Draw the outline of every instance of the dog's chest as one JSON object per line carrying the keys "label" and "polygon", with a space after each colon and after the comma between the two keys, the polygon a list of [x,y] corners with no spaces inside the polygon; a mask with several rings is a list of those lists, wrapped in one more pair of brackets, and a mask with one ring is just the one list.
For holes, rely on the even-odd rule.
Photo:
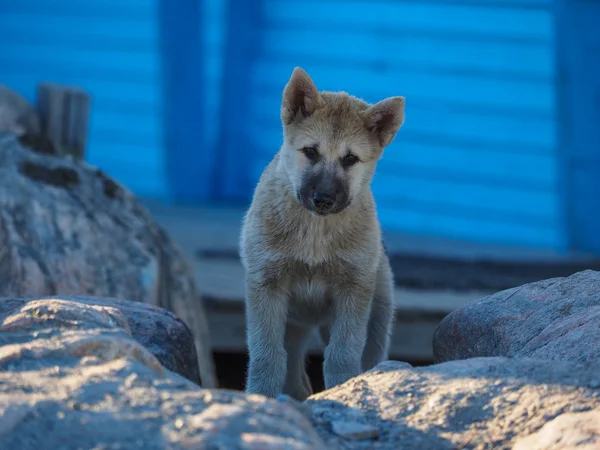
{"label": "dog's chest", "polygon": [[309,266],[315,266],[323,263],[335,256],[336,250],[339,246],[336,240],[336,236],[333,230],[328,228],[325,221],[314,221],[314,222],[298,226],[293,232],[289,243],[291,255]]}
{"label": "dog's chest", "polygon": [[335,288],[334,280],[330,280],[321,273],[312,275],[310,271],[305,268],[294,271],[296,272],[290,276],[290,291],[288,315],[291,320],[306,325],[316,325],[329,318],[332,308],[332,302],[331,293]]}

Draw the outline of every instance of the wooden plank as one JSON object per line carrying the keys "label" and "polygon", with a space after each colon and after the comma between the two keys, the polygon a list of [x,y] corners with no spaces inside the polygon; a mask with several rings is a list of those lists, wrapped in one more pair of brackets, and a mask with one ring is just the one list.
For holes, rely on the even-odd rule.
{"label": "wooden plank", "polygon": [[[142,106],[146,108],[153,108],[160,110],[163,100],[157,86],[153,83],[147,83],[143,80],[108,80],[99,78],[88,71],[84,76],[78,69],[61,68],[57,67],[50,70],[45,70],[43,78],[52,80],[57,83],[68,85],[77,85],[89,92],[96,99],[121,105]],[[24,95],[29,99],[34,98],[35,87],[40,80],[39,72],[28,71],[15,67],[2,67],[2,78],[4,83]]]}
{"label": "wooden plank", "polygon": [[[204,297],[213,348],[217,351],[226,351],[241,352],[245,351],[245,317],[243,301],[243,269],[239,261],[221,261],[194,259],[193,264],[201,291]],[[447,292],[419,292],[403,289],[395,289],[396,318],[391,347],[391,354],[397,357],[420,359],[431,359],[431,344],[434,331],[440,320],[451,311],[486,295],[486,292],[455,293]],[[310,344],[310,353],[321,354],[324,347],[315,335]]]}
{"label": "wooden plank", "polygon": [[88,19],[93,20],[97,18],[108,17],[145,18],[152,21],[155,17],[157,0],[128,0],[126,3],[118,0],[104,0],[100,2],[87,2],[83,3],[77,0],[62,0],[54,1],[49,9],[47,2],[38,0],[21,0],[18,2],[6,2],[2,7],[3,11],[14,13],[21,13],[26,12],[38,14],[50,17],[53,16],[66,16],[81,19]]}
{"label": "wooden plank", "polygon": [[164,97],[163,121],[165,132],[166,171],[169,193],[175,201],[205,201],[212,196],[212,179],[215,156],[214,152],[199,152],[198,147],[203,145],[204,139],[202,123],[204,119],[203,98],[204,75],[202,33],[199,32],[201,21],[201,10],[199,2],[173,2],[169,0],[159,0],[158,20],[160,29],[160,45],[162,84],[159,91]]}
{"label": "wooden plank", "polygon": [[[89,163],[100,169],[131,191],[139,198],[152,198],[162,200],[166,199],[166,192],[164,167],[156,167],[146,168],[141,172],[138,167],[128,167],[118,162],[111,164],[100,162],[99,164],[93,161]],[[94,147],[92,142],[89,149]]]}
{"label": "wooden plank", "polygon": [[558,84],[559,144],[559,155],[561,162],[563,181],[561,189],[565,219],[563,224],[569,239],[568,243],[570,249],[600,254],[600,212],[598,197],[600,190],[600,168],[598,152],[600,145],[600,104],[597,99],[600,88],[600,59],[589,55],[597,55],[600,48],[600,37],[597,20],[600,14],[600,3],[591,1],[571,2],[560,0],[555,2],[555,13],[557,32],[557,53],[559,80]]}
{"label": "wooden plank", "polygon": [[460,213],[480,214],[484,217],[493,217],[499,220],[504,216],[507,222],[526,223],[553,223],[558,217],[556,194],[554,190],[542,191],[525,190],[503,186],[498,186],[482,183],[477,183],[467,180],[459,180],[417,177],[407,172],[398,176],[379,172],[373,180],[373,190],[378,200],[378,204],[383,207],[395,204],[401,205],[405,202],[412,204],[421,204],[428,209],[450,209]]}
{"label": "wooden plank", "polygon": [[95,164],[121,165],[126,168],[135,169],[141,172],[151,171],[164,166],[164,160],[165,156],[161,146],[157,143],[151,146],[141,146],[134,143],[115,140],[111,142],[107,140],[103,141],[98,140],[94,134],[90,134],[90,138],[89,159],[90,163]]}
{"label": "wooden plank", "polygon": [[[489,144],[502,148],[502,152],[511,154],[526,147],[537,153],[555,154],[556,141],[555,132],[555,119],[551,117],[530,116],[508,112],[487,111],[483,108],[467,109],[453,108],[451,103],[422,101],[418,98],[409,97],[411,103],[407,107],[405,122],[399,135],[401,140],[406,140],[407,133],[438,136],[447,139],[476,141],[482,145]],[[279,140],[281,135],[281,125],[279,115],[281,100],[281,91],[275,91],[266,95],[253,95],[252,100],[248,128],[270,133]]]}
{"label": "wooden plank", "polygon": [[60,155],[70,155],[79,160],[84,159],[88,130],[90,103],[89,94],[77,87],[57,85],[50,83],[41,83],[38,87],[37,95],[38,101],[37,105],[42,127],[42,133],[53,145],[56,152]]}
{"label": "wooden plank", "polygon": [[213,200],[242,201],[247,200],[248,194],[244,180],[247,176],[247,169],[246,164],[241,162],[247,160],[243,137],[241,128],[245,126],[249,112],[249,94],[253,87],[248,73],[252,67],[257,50],[257,29],[258,14],[262,2],[242,0],[229,0],[226,19],[228,25],[225,41],[222,93],[222,104],[226,106],[221,109],[220,122],[221,126],[219,140],[219,173],[215,176],[214,195]]}
{"label": "wooden plank", "polygon": [[4,67],[37,68],[42,74],[57,67],[63,69],[74,68],[79,71],[83,70],[100,78],[124,79],[143,79],[145,83],[158,83],[160,79],[159,59],[155,49],[150,49],[143,51],[129,49],[126,45],[118,49],[109,49],[70,48],[50,41],[28,44],[20,42],[14,45],[8,45],[0,47],[0,61]]}
{"label": "wooden plank", "polygon": [[[423,71],[414,71],[388,70],[363,66],[345,67],[317,64],[307,64],[304,68],[311,76],[320,90],[347,91],[370,102],[375,102],[390,95],[405,95],[408,103],[411,97],[431,98],[440,101],[456,102],[462,104],[530,110],[548,113],[554,110],[555,95],[552,84],[537,81],[515,80],[507,80],[503,78],[488,78],[479,76],[438,73]],[[295,63],[287,63],[276,61],[259,60],[249,71],[254,90],[281,91],[292,73]]]}
{"label": "wooden plank", "polygon": [[[433,359],[432,342],[434,333],[438,323],[443,319],[442,315],[428,320],[408,317],[398,313],[394,324],[390,346],[390,359],[429,361]],[[237,352],[246,353],[245,334],[245,320],[243,309],[222,309],[215,305],[211,305],[206,307],[213,351],[222,352]],[[318,336],[314,333],[308,345],[308,355],[323,355],[323,346]]]}
{"label": "wooden plank", "polygon": [[371,1],[352,1],[352,7],[348,7],[346,0],[331,0],[324,2],[317,0],[292,1],[266,0],[263,7],[264,23],[282,26],[301,25],[308,29],[329,28],[393,30],[418,30],[422,32],[431,32],[453,34],[471,34],[481,38],[489,37],[505,39],[517,39],[550,42],[553,35],[552,17],[548,10],[527,10],[503,7],[451,4],[444,2],[392,2],[383,0]]}
{"label": "wooden plank", "polygon": [[476,150],[451,146],[444,147],[435,145],[398,142],[395,146],[389,147],[378,165],[377,173],[387,176],[408,177],[427,179],[466,181],[480,185],[485,184],[538,192],[554,192],[558,181],[558,170],[556,158],[551,155],[536,155],[513,153],[503,153],[498,150]]}
{"label": "wooden plank", "polygon": [[53,8],[45,6],[42,13],[37,13],[33,10],[26,9],[19,12],[6,11],[3,3],[0,18],[0,37],[3,42],[11,41],[15,43],[32,44],[43,42],[52,42],[57,45],[80,49],[93,48],[122,48],[124,44],[131,48],[143,51],[152,50],[158,44],[156,24],[151,17],[142,18],[126,17],[114,14],[103,17],[97,16],[90,20],[82,20],[66,15],[52,15]]}
{"label": "wooden plank", "polygon": [[[164,131],[160,112],[152,111],[148,111],[144,114],[139,114],[135,112],[123,111],[118,109],[112,110],[108,110],[97,107],[94,110],[94,116],[91,125],[91,132],[94,136],[94,140],[101,143],[113,143],[117,142],[130,143],[147,151],[151,148],[160,146],[164,138]],[[97,106],[95,101],[93,106]]]}
{"label": "wooden plank", "polygon": [[[437,175],[442,179],[446,178],[485,181],[495,184],[535,189],[555,189],[558,173],[557,162],[553,153],[541,154],[533,154],[504,150],[505,146],[487,146],[483,143],[472,148],[451,142],[440,144],[412,139],[402,130],[394,142],[386,150],[378,167],[378,173],[391,173],[397,170],[399,174],[411,171],[416,175],[430,176]],[[252,150],[253,160],[251,161],[256,171],[249,174],[251,182],[257,181],[261,171],[278,150],[282,142],[281,129],[270,129],[264,126],[250,126],[247,135],[247,144]]]}
{"label": "wooden plank", "polygon": [[403,70],[409,67],[414,69],[447,71],[478,72],[494,75],[501,73],[506,77],[534,77],[543,82],[554,78],[554,70],[553,49],[549,43],[525,43],[488,41],[462,38],[453,40],[438,36],[404,35],[391,36],[387,33],[379,33],[375,30],[366,32],[362,28],[347,30],[316,29],[309,32],[304,28],[276,27],[263,30],[261,38],[261,54],[265,59],[294,62],[300,65],[316,60],[345,65],[362,65]]}
{"label": "wooden plank", "polygon": [[[497,220],[529,223],[538,221],[554,223],[558,219],[559,209],[558,198],[555,189],[556,177],[548,178],[544,183],[534,184],[525,182],[519,183],[512,178],[510,157],[505,159],[506,172],[502,173],[503,168],[493,164],[493,161],[481,161],[479,166],[476,158],[471,164],[469,171],[464,171],[459,158],[449,164],[456,164],[455,168],[446,166],[446,158],[440,159],[434,165],[426,166],[438,155],[428,158],[426,154],[422,160],[407,158],[406,163],[401,165],[387,165],[387,161],[381,162],[373,181],[373,188],[380,207],[396,204],[408,203],[414,206],[419,203],[427,204],[431,208],[437,207],[454,208],[457,213],[468,211],[472,214],[493,218]],[[248,184],[255,185],[269,160],[254,161],[254,171],[249,175]],[[555,161],[548,157],[546,162],[552,171]],[[478,167],[483,172],[487,171],[491,176],[486,174],[475,176]],[[463,158],[470,162],[469,155],[463,154]],[[536,170],[535,165],[528,170]],[[447,158],[453,155],[451,151]],[[525,178],[526,172],[521,172]],[[531,204],[537,205],[532,209]],[[524,171],[527,167],[522,165]]]}
{"label": "wooden plank", "polygon": [[460,239],[480,243],[485,242],[497,244],[520,245],[536,248],[542,248],[557,249],[562,247],[564,237],[561,232],[559,223],[519,224],[500,221],[495,218],[487,218],[480,215],[465,217],[457,214],[452,216],[451,211],[431,211],[423,210],[423,205],[407,206],[398,204],[394,206],[382,207],[378,206],[378,212],[380,220],[384,229],[426,236],[441,236],[453,239]]}

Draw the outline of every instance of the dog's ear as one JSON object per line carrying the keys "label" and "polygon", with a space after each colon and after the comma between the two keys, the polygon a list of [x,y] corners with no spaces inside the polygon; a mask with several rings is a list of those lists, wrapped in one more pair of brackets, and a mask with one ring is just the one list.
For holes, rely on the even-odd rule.
{"label": "dog's ear", "polygon": [[367,129],[377,137],[382,147],[389,145],[404,122],[405,99],[401,96],[387,98],[371,106],[365,110],[360,112],[360,114],[365,122]]}
{"label": "dog's ear", "polygon": [[300,121],[314,113],[314,112],[323,102],[313,81],[307,73],[299,67],[296,67],[284,89],[281,110],[281,119],[283,124],[287,125],[295,121]]}

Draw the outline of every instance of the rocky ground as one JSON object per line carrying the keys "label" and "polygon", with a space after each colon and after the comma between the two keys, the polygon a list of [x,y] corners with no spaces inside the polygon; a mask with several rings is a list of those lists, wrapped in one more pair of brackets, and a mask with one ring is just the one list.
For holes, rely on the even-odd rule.
{"label": "rocky ground", "polygon": [[23,147],[15,136],[0,129],[0,296],[84,295],[134,300],[171,310],[186,323],[193,332],[203,384],[211,387],[216,385],[205,313],[192,271],[182,253],[169,236],[157,225],[131,192],[94,167],[68,158],[45,154]]}
{"label": "rocky ground", "polygon": [[[585,337],[587,326],[592,333],[598,330],[597,304],[593,300],[600,278],[599,272],[586,271],[567,278],[547,280],[488,297],[452,314],[439,325],[434,344],[441,363],[419,368],[391,360],[336,388],[316,394],[302,404],[285,397],[271,399],[225,390],[203,389],[193,382],[193,340],[186,326],[170,312],[136,302],[80,297],[0,300],[0,448],[39,449],[137,448],[308,449],[457,449],[600,449],[600,361],[595,357],[596,345]],[[509,318],[501,322],[487,309],[492,303],[503,306],[497,312]],[[516,301],[520,314],[493,298]],[[543,304],[519,300],[515,291],[526,298],[543,297]],[[487,335],[470,330],[479,319]],[[522,323],[527,316],[529,320],[521,330],[506,323]],[[550,350],[539,351],[542,337]],[[505,328],[514,346],[506,344]],[[456,344],[469,354],[459,354]],[[467,322],[456,324],[456,316]],[[576,339],[580,327],[582,339]]]}
{"label": "rocky ground", "polygon": [[28,135],[36,123],[26,105],[11,96],[20,113],[11,116],[11,108],[0,110],[0,297],[0,370],[0,449],[30,450],[47,449],[253,449],[257,450],[312,449],[494,449],[539,450],[600,449],[600,272],[586,270],[569,277],[543,280],[493,294],[454,311],[439,324],[432,341],[437,364],[419,368],[390,360],[334,389],[320,392],[301,404],[284,396],[274,399],[216,388],[202,303],[185,258],[127,190],[89,165],[23,148],[16,137]]}

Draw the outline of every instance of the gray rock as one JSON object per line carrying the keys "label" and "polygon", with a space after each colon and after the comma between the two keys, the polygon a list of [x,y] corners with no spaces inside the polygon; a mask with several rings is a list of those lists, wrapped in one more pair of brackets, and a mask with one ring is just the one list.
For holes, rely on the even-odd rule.
{"label": "gray rock", "polygon": [[0,132],[7,132],[19,137],[26,134],[35,135],[39,135],[41,131],[40,120],[36,111],[23,96],[14,91],[7,86],[0,84]]}
{"label": "gray rock", "polygon": [[438,362],[482,356],[508,356],[570,361],[596,360],[600,358],[600,278],[600,272],[587,270],[568,277],[550,279],[528,284],[491,295],[452,312],[437,327],[433,341],[434,359]]}
{"label": "gray rock", "polygon": [[[81,297],[63,297],[46,297],[39,299],[0,298],[0,324],[5,317],[16,315],[30,303],[39,304],[40,300],[62,300],[75,301],[82,304],[89,305],[105,306],[112,309],[117,309],[127,319],[127,328],[131,333],[132,337],[145,347],[158,359],[162,366],[199,384],[200,378],[196,353],[193,338],[189,329],[183,322],[172,313],[161,308],[139,302],[133,302],[124,300]],[[6,331],[0,335],[0,346],[8,344],[15,341],[15,332],[19,333],[26,332],[20,339],[32,339],[34,333],[51,334],[57,318],[45,315],[37,317],[35,321],[25,320],[12,327],[12,332]],[[58,308],[60,314],[66,314],[65,310]],[[82,319],[75,317],[68,320],[79,321]]]}
{"label": "gray rock", "polygon": [[364,440],[377,438],[379,434],[379,430],[375,426],[354,421],[350,421],[336,420],[331,423],[332,432],[345,439],[360,440]]}
{"label": "gray rock", "polygon": [[[600,409],[600,361],[571,362],[493,357],[454,361],[426,367],[411,368],[401,363],[395,365],[388,362],[336,388],[311,396],[307,402],[313,406],[313,423],[325,442],[337,443],[341,449],[395,449],[404,448],[429,450],[463,448],[486,449],[510,449],[519,441],[543,429],[545,425],[562,415]],[[339,438],[331,426],[338,421],[359,423],[379,429],[378,438],[365,442]],[[600,425],[593,421],[585,433],[600,433]]]}
{"label": "gray rock", "polygon": [[562,414],[542,427],[539,431],[517,441],[512,450],[596,450],[600,448],[600,409],[595,410],[586,412]]}
{"label": "gray rock", "polygon": [[97,169],[83,162],[35,153],[24,148],[11,136],[0,134],[0,297],[37,297],[54,295],[108,297],[138,301],[171,310],[186,323],[194,336],[199,361],[202,383],[206,388],[216,385],[210,342],[204,309],[191,268],[180,250],[127,189]]}
{"label": "gray rock", "polygon": [[512,450],[595,450],[600,449],[600,410],[577,413],[567,413],[561,415],[549,422],[534,434],[518,440]]}
{"label": "gray rock", "polygon": [[128,322],[120,310],[111,306],[63,299],[29,301],[11,313],[7,311],[0,322],[0,336],[7,336],[0,347],[0,448],[25,450],[50,449],[233,449],[307,449],[324,450],[324,445],[306,418],[292,406],[265,397],[224,390],[206,390],[178,375],[166,370],[152,354],[129,335]]}

